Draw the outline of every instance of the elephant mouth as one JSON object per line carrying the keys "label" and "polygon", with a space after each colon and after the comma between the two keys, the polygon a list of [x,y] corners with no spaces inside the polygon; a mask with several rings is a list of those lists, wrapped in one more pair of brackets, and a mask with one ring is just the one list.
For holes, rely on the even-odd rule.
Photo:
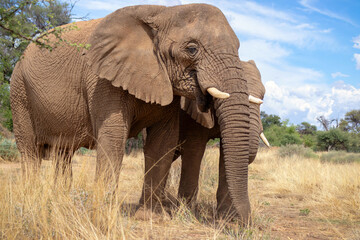
{"label": "elephant mouth", "polygon": [[204,94],[201,93],[196,95],[196,102],[198,107],[201,112],[207,112],[212,105],[213,103],[213,99],[211,95],[209,94],[204,95]]}
{"label": "elephant mouth", "polygon": [[195,95],[196,101],[198,108],[201,112],[206,112],[209,110],[213,103],[213,98],[210,94],[206,92],[205,94],[202,92],[198,81],[197,72],[196,70],[191,70],[189,73],[190,77],[195,80],[197,87],[196,85],[196,90]]}

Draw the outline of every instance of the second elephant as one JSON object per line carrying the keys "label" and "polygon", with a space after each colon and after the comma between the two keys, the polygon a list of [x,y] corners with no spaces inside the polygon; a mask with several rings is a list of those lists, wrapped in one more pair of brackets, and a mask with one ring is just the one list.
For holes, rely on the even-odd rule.
{"label": "second elephant", "polygon": [[[200,112],[193,101],[182,99],[182,110],[180,114],[180,134],[179,147],[173,160],[176,160],[180,154],[182,161],[181,177],[178,196],[188,203],[194,202],[197,195],[201,161],[203,157],[208,139],[220,138],[220,128],[214,116],[211,112],[205,113]],[[249,164],[253,162],[256,156],[259,144],[259,137],[260,135],[265,144],[269,146],[269,144],[262,133],[263,129],[260,117],[260,106],[265,93],[265,89],[261,81],[261,77],[254,61],[250,60],[249,62],[242,62],[242,66],[244,70],[248,86],[249,93],[252,97],[250,99],[250,130],[249,159]],[[232,206],[232,201],[228,189],[228,185],[226,179],[224,158],[222,146],[220,149],[219,174],[219,183],[217,193],[217,213],[221,215],[228,215],[236,212]]]}

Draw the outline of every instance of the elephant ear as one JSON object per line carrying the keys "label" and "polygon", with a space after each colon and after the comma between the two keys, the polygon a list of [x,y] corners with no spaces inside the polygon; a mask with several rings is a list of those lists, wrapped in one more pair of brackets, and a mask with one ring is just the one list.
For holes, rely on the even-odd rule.
{"label": "elephant ear", "polygon": [[92,70],[99,78],[108,80],[116,87],[121,87],[137,98],[147,102],[159,104],[163,106],[171,103],[173,99],[173,93],[172,86],[165,67],[159,56],[154,43],[154,39],[156,32],[145,19],[151,19],[165,7],[159,6],[137,6],[120,9],[104,18],[97,26],[89,39],[90,49],[85,53],[88,64]]}
{"label": "elephant ear", "polygon": [[180,100],[181,108],[181,109],[187,113],[193,119],[198,123],[205,127],[210,129],[214,127],[214,117],[213,113],[210,108],[205,112],[200,111],[197,104],[195,100],[191,100],[187,98],[183,97],[181,97],[181,102]]}

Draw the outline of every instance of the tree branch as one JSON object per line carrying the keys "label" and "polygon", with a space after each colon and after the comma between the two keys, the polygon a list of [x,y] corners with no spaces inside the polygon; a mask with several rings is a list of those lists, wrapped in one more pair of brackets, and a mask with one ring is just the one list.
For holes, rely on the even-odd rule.
{"label": "tree branch", "polygon": [[5,26],[1,23],[0,22],[0,27],[6,31],[7,31],[19,37],[20,38],[21,38],[28,41],[37,43],[37,44],[42,46],[45,47],[46,45],[37,39],[33,39],[29,37],[23,35]]}

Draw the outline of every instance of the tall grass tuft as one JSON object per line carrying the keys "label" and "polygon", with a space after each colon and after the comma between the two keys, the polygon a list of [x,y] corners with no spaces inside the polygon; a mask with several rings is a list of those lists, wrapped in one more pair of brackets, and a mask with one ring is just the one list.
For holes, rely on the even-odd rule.
{"label": "tall grass tuft", "polygon": [[317,158],[317,156],[313,150],[310,148],[302,146],[304,145],[299,145],[293,144],[291,145],[281,146],[278,151],[279,156],[283,158],[285,157],[289,157],[294,156],[308,158]]}

